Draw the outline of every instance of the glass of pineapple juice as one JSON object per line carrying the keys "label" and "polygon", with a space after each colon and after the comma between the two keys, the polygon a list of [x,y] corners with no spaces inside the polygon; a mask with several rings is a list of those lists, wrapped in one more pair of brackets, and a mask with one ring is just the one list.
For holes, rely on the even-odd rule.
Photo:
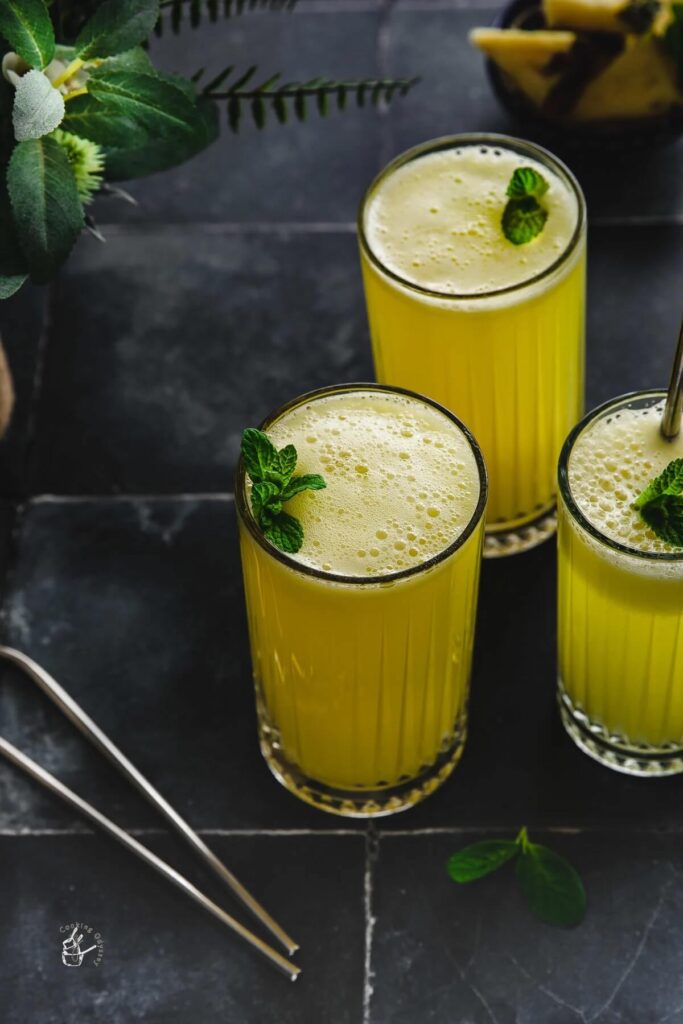
{"label": "glass of pineapple juice", "polygon": [[[570,171],[549,152],[533,144],[497,134],[467,134],[437,139],[408,151],[390,163],[369,188],[361,204],[358,223],[362,270],[376,373],[381,382],[412,388],[432,397],[455,412],[474,431],[486,461],[490,483],[484,555],[507,555],[535,546],[555,531],[556,461],[565,436],[583,413],[586,215],[583,193]],[[506,239],[501,227],[507,185],[516,168],[533,167],[550,185],[542,201],[549,214],[543,232],[528,244],[516,246]]]}
{"label": "glass of pineapple juice", "polygon": [[569,434],[559,461],[559,548],[558,585],[559,705],[565,728],[580,748],[603,764],[631,775],[658,776],[683,772],[683,552],[655,536],[631,505],[640,493],[674,459],[683,457],[683,433],[671,442],[661,437],[660,426],[667,392],[643,391],[615,399],[592,412]]}
{"label": "glass of pineapple juice", "polygon": [[298,453],[297,473],[323,473],[326,490],[299,494],[286,505],[304,526],[304,544],[296,555],[286,554],[267,541],[253,518],[244,466],[238,465],[236,488],[242,560],[261,750],[274,776],[300,798],[328,812],[357,817],[384,815],[410,807],[432,792],[449,776],[463,751],[487,490],[483,458],[471,434],[451,412],[412,392],[370,384],[327,387],[298,398],[269,417],[261,427],[278,447],[293,443]]}

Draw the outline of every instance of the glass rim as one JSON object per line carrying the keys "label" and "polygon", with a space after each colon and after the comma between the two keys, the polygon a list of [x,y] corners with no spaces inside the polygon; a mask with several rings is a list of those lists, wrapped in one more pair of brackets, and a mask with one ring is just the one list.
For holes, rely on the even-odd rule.
{"label": "glass rim", "polygon": [[357,576],[325,571],[303,563],[270,543],[256,524],[246,495],[244,462],[240,454],[235,473],[235,501],[239,517],[251,535],[263,550],[284,565],[304,575],[330,582],[358,586],[377,585],[406,579],[428,570],[450,557],[465,544],[483,518],[488,494],[488,477],[481,449],[471,432],[454,413],[429,397],[405,388],[371,382],[352,382],[335,385],[329,385],[306,392],[284,404],[262,421],[258,428],[264,431],[292,409],[311,401],[333,394],[356,391],[371,391],[408,396],[436,409],[457,426],[465,438],[474,457],[479,479],[479,493],[475,507],[466,526],[452,543],[426,560],[407,568],[378,575]]}
{"label": "glass rim", "polygon": [[[586,222],[586,204],[582,189],[576,177],[564,162],[544,147],[529,141],[498,133],[459,133],[435,138],[404,151],[387,164],[372,181],[362,197],[357,216],[357,232],[362,252],[377,270],[409,291],[446,302],[474,302],[509,295],[534,285],[552,275],[564,265],[575,252],[583,235]],[[375,191],[383,181],[401,167],[426,154],[452,148],[478,144],[487,144],[524,153],[552,167],[570,188],[577,200],[578,212],[576,224],[571,237],[562,253],[546,268],[518,283],[482,292],[470,293],[443,292],[417,284],[388,268],[374,252],[367,238],[364,224],[367,207]]]}
{"label": "glass rim", "polygon": [[584,430],[594,421],[610,411],[639,399],[656,398],[666,398],[667,393],[666,389],[655,388],[625,393],[603,403],[585,415],[567,436],[560,453],[558,465],[558,487],[565,506],[576,524],[582,528],[591,538],[614,551],[647,562],[678,563],[683,561],[683,552],[663,552],[645,551],[628,546],[607,536],[587,518],[579,507],[572,494],[569,478],[569,460],[575,443]]}

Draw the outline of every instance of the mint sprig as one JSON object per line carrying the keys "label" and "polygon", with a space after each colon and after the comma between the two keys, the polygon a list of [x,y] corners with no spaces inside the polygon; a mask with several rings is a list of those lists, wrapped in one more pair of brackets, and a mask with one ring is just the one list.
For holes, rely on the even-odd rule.
{"label": "mint sprig", "polygon": [[505,237],[515,245],[526,244],[542,232],[548,216],[547,211],[538,200],[548,191],[549,184],[541,174],[531,167],[522,167],[516,169],[511,178],[506,191],[508,201],[503,212],[501,222]]}
{"label": "mint sprig", "polygon": [[297,553],[302,545],[304,534],[302,526],[298,519],[283,510],[283,504],[304,490],[320,490],[327,486],[320,474],[305,474],[294,476],[298,455],[295,447],[290,444],[278,450],[264,432],[254,428],[246,428],[242,435],[241,453],[246,471],[253,484],[251,495],[252,513],[264,536],[280,549],[288,553]]}
{"label": "mint sprig", "polygon": [[640,513],[641,517],[659,538],[674,546],[683,547],[683,457],[671,461],[659,476],[650,482],[632,504],[632,508]]}
{"label": "mint sprig", "polygon": [[584,886],[578,874],[569,862],[547,847],[530,841],[526,827],[522,827],[515,840],[487,840],[469,845],[456,853],[448,860],[448,874],[457,883],[467,883],[483,877],[497,870],[509,861],[516,858],[516,878],[530,908],[539,918],[547,923],[569,928],[580,923],[586,913],[586,896]]}

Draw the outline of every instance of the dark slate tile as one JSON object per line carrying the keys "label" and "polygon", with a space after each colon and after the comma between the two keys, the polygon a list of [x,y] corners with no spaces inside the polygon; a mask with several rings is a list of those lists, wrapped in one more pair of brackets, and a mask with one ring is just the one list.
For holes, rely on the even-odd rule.
{"label": "dark slate tile", "polygon": [[587,373],[587,404],[590,408],[619,394],[638,389],[668,386],[680,323],[681,269],[683,265],[683,225],[679,224],[657,225],[594,227],[590,230]]}
{"label": "dark slate tile", "polygon": [[[320,119],[313,104],[306,123],[299,123],[293,114],[286,125],[280,125],[271,113],[264,131],[257,130],[247,109],[237,136],[230,131],[225,110],[221,107],[221,139],[190,162],[151,178],[136,180],[125,187],[141,202],[138,210],[112,199],[97,203],[97,220],[156,221],[352,221],[362,190],[379,170],[378,112],[371,108],[360,111],[351,103],[344,114],[333,109],[326,119]],[[342,11],[304,5],[290,16],[257,12],[184,31],[178,38],[169,32],[151,44],[151,57],[164,70],[190,75],[205,66],[205,82],[231,63],[241,72],[256,63],[260,82],[281,71],[284,81],[302,81],[318,77],[337,79],[377,77],[376,49],[379,15],[374,9]]]}
{"label": "dark slate tile", "polygon": [[[482,55],[468,43],[470,28],[491,24],[499,10],[496,6],[424,10],[406,9],[399,5],[391,14],[388,38],[388,74],[421,75],[422,83],[400,104],[389,112],[394,154],[436,136],[465,131],[494,131],[545,142],[531,126],[512,119],[499,105],[490,88]],[[556,148],[576,173],[585,191],[591,216],[625,216],[644,215],[669,216],[683,212],[683,144],[682,140],[677,145],[618,154],[601,151],[592,153],[553,142],[549,148]]]}
{"label": "dark slate tile", "polygon": [[230,491],[240,431],[299,393],[324,384],[367,378],[372,372],[355,238],[350,233],[294,231],[235,233],[190,228],[116,233],[105,246],[85,238],[70,263],[62,284],[53,338],[47,356],[31,475],[34,492],[72,493]]}
{"label": "dark slate tile", "polygon": [[[283,789],[272,777],[258,749],[236,525],[232,501],[132,502],[123,500],[88,503],[40,503],[27,508],[4,612],[4,642],[25,651],[46,667],[194,827],[245,828],[340,828],[340,820],[311,809]],[[87,743],[22,673],[3,669],[0,690],[0,733],[125,827],[158,826],[162,820]],[[66,827],[79,820],[70,810],[9,766],[0,765],[0,827]]]}
{"label": "dark slate tile", "polygon": [[371,1015],[372,1024],[494,1024],[679,1024],[683,1019],[683,983],[678,965],[683,904],[683,864],[679,836],[616,832],[611,834],[586,832],[578,835],[538,834],[534,837],[569,857],[581,873],[588,893],[588,913],[582,925],[569,931],[538,922],[521,900],[510,865],[480,882],[458,887],[447,878],[445,867],[449,855],[472,838],[464,835],[382,839],[375,873],[373,908],[375,919],[372,953],[374,976]]}
{"label": "dark slate tile", "polygon": [[[363,982],[363,840],[359,837],[228,837],[215,841],[216,850],[302,945],[296,960],[304,970],[295,985],[210,917],[107,837],[81,836],[0,838],[0,889],[4,922],[0,934],[0,1010],[4,1024],[62,1024],[66,1021],[106,1019],[109,1024],[187,1024],[192,1020],[208,1024],[303,1024],[359,1024]],[[93,967],[95,953],[87,954],[80,968],[67,968],[61,962],[62,940],[70,935],[59,928],[79,920],[100,933],[104,946],[101,965]],[[164,859],[176,863],[174,842],[146,835],[143,841]],[[229,900],[222,900],[227,910],[235,911]],[[236,914],[246,923],[246,912]]]}
{"label": "dark slate tile", "polygon": [[37,363],[48,298],[46,289],[27,284],[11,298],[0,303],[0,338],[4,347],[13,381],[15,402],[8,431],[0,442],[0,497],[19,496],[26,494],[26,463],[32,412],[32,406]]}

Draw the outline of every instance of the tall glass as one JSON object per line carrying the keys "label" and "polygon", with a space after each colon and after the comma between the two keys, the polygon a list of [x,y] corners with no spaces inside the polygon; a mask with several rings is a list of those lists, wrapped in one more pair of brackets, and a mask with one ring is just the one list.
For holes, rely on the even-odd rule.
{"label": "tall glass", "polygon": [[[486,529],[485,556],[507,555],[533,547],[555,531],[556,462],[564,438],[583,412],[586,215],[584,198],[576,179],[560,161],[541,147],[502,135],[467,134],[438,139],[407,151],[389,164],[368,189],[359,212],[358,227],[365,292],[376,373],[380,381],[414,389],[432,397],[455,412],[474,431],[486,461],[490,485]],[[387,181],[407,165],[443,151],[463,151],[467,146],[515,153],[521,166],[530,159],[541,165],[566,193],[576,212],[574,229],[563,250],[539,273],[512,286],[463,294],[431,290],[393,272],[374,250],[368,232],[368,209]],[[441,213],[434,208],[424,215],[438,222]],[[501,245],[512,246],[502,236]]]}
{"label": "tall glass", "polygon": [[267,418],[261,428],[267,430],[299,406],[333,395],[372,393],[406,394],[419,405],[437,409],[471,449],[476,490],[474,511],[462,532],[440,553],[412,567],[383,575],[345,576],[311,567],[269,544],[253,519],[243,464],[237,467],[236,496],[261,750],[274,776],[298,797],[326,811],[356,817],[388,814],[412,806],[437,788],[450,774],[461,755],[466,736],[467,706],[487,489],[484,461],[473,437],[454,415],[419,395],[365,383],[325,388],[296,399]]}
{"label": "tall glass", "polygon": [[[601,763],[628,774],[647,776],[669,775],[683,771],[683,552],[642,551],[607,536],[588,519],[576,501],[577,476],[572,477],[572,454],[578,441],[600,427],[615,430],[624,411],[642,414],[654,409],[653,444],[664,445],[658,437],[658,424],[666,392],[646,391],[614,399],[589,414],[568,436],[559,461],[559,577],[558,582],[559,704],[564,727],[580,748]],[[617,452],[612,465],[615,474],[621,474],[624,488],[629,488],[629,473]],[[683,456],[683,438],[670,450],[670,459]]]}

